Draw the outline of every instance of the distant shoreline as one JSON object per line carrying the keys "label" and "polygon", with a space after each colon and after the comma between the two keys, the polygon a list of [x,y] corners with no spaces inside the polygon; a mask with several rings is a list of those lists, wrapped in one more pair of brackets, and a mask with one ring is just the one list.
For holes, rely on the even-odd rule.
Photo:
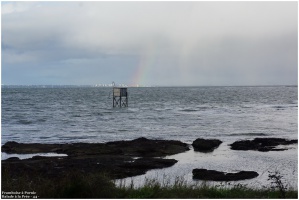
{"label": "distant shoreline", "polygon": [[[186,87],[193,88],[193,87],[196,88],[204,87],[202,88],[213,87],[298,87],[298,85],[235,85],[237,86],[232,85],[220,86],[215,85],[208,86],[210,85],[202,86],[137,86],[139,87],[135,86],[120,85],[115,87],[119,87],[138,88],[188,88]],[[113,88],[113,86],[106,86],[86,85],[3,85],[2,83],[1,88]]]}

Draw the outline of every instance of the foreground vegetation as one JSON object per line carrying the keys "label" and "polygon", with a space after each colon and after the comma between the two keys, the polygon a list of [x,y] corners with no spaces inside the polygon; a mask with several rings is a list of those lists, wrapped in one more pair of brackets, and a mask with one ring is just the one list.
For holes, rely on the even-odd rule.
{"label": "foreground vegetation", "polygon": [[284,186],[279,184],[280,177],[274,174],[274,178],[272,179],[276,185],[268,189],[251,189],[241,185],[237,185],[230,187],[209,186],[205,183],[198,185],[191,186],[186,184],[184,180],[179,178],[172,184],[160,183],[155,180],[148,180],[144,186],[139,188],[134,188],[133,182],[130,186],[118,185],[118,186],[104,174],[86,175],[76,172],[71,172],[67,175],[63,177],[51,177],[40,176],[30,177],[25,174],[21,177],[12,177],[8,172],[2,171],[2,191],[20,191],[35,192],[38,198],[160,198],[174,198],[178,199],[185,198],[248,198],[252,199],[253,198],[291,198],[298,199],[298,190],[287,190]]}

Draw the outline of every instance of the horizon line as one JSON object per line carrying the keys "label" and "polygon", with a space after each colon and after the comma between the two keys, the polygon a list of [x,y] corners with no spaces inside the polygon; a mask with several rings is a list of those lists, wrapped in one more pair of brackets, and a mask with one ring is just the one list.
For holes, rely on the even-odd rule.
{"label": "horizon line", "polygon": [[[258,87],[277,86],[294,86],[298,87],[298,84],[266,84],[246,85],[131,85],[121,84],[117,84],[113,87],[136,87],[136,88],[141,87],[139,88],[146,87]],[[64,84],[1,84],[1,87],[6,86],[11,86],[34,87],[61,87],[65,86],[78,87],[112,87],[114,86],[110,84]]]}

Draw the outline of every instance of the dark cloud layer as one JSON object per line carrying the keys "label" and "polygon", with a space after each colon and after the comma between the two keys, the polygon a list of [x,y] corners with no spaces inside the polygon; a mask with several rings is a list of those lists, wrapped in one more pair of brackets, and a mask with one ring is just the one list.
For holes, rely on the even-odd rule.
{"label": "dark cloud layer", "polygon": [[115,82],[129,84],[162,85],[269,85],[297,84],[298,74],[298,41],[297,2],[63,2],[10,2],[2,4],[2,84],[91,84]]}

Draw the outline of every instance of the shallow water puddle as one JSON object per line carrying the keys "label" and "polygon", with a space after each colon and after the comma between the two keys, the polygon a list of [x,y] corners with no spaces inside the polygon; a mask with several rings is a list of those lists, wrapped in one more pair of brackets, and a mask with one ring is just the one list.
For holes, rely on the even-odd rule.
{"label": "shallow water puddle", "polygon": [[22,160],[22,159],[26,159],[31,158],[35,156],[39,156],[52,157],[63,157],[67,156],[67,154],[63,154],[51,153],[44,153],[28,154],[9,154],[2,152],[1,153],[1,160],[5,160],[12,157],[16,157]]}

